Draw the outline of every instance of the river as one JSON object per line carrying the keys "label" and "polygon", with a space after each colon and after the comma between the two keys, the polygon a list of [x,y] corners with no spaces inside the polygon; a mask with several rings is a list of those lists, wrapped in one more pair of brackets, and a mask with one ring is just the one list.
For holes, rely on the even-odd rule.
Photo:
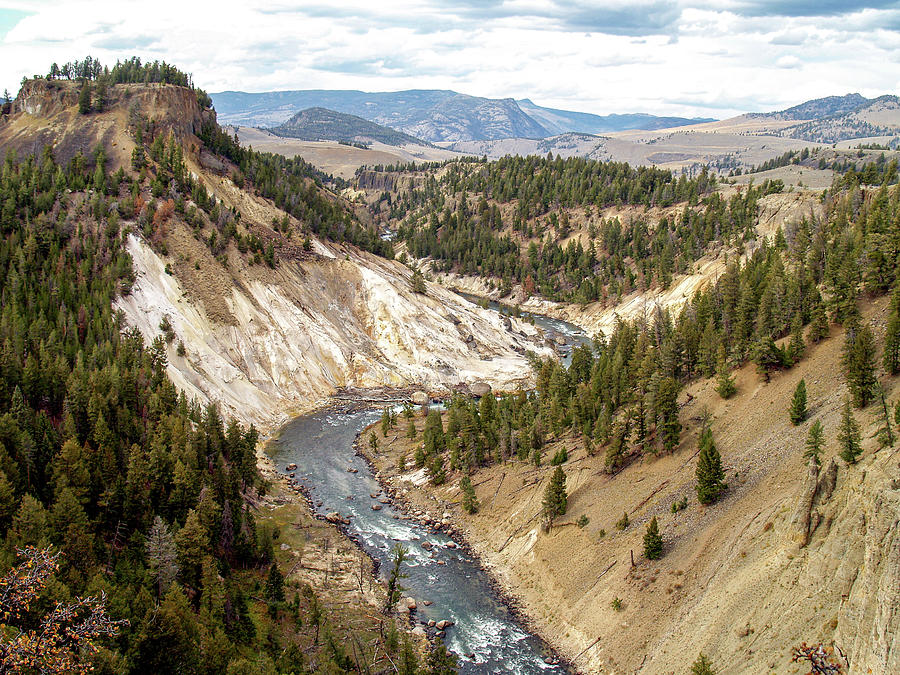
{"label": "river", "polygon": [[[308,490],[319,514],[335,512],[351,519],[346,529],[379,564],[384,577],[392,566],[391,551],[398,541],[410,551],[405,565],[404,595],[416,599],[418,606],[415,616],[418,622],[452,620],[455,624],[446,630],[445,644],[459,657],[459,673],[564,673],[565,667],[546,663],[545,658],[554,654],[544,642],[524,628],[496,593],[486,572],[463,550],[454,547],[448,535],[434,532],[415,520],[406,520],[398,509],[378,501],[384,495],[368,464],[355,454],[353,444],[359,432],[381,418],[382,410],[374,408],[325,410],[298,417],[284,427],[274,445],[272,458],[278,469],[285,472],[288,464],[297,463],[296,478]],[[566,322],[535,316],[535,322],[548,333],[566,335],[570,343],[581,344],[589,340],[582,330]],[[429,553],[423,545],[426,541],[434,545]]]}
{"label": "river", "polygon": [[[544,315],[532,313],[525,310],[520,310],[519,317],[532,320],[534,324],[542,330],[546,339],[552,343],[556,344],[562,363],[567,366],[571,364],[572,349],[585,344],[593,345],[592,339],[583,329],[571,323]],[[472,302],[497,312],[508,314],[510,308],[492,300],[487,300],[476,295],[455,289],[457,294]],[[560,337],[565,342],[561,345],[557,342]]]}

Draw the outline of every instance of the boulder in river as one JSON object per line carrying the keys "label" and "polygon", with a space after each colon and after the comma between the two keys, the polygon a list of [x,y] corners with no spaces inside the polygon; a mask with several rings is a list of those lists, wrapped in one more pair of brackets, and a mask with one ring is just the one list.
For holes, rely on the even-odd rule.
{"label": "boulder in river", "polygon": [[371,509],[374,511],[379,511],[383,508],[382,507],[381,505],[376,503],[371,505]]}
{"label": "boulder in river", "polygon": [[296,463],[291,463],[286,466],[286,470],[289,471],[294,471],[298,468]]}
{"label": "boulder in river", "polygon": [[411,611],[415,611],[417,608],[416,600],[411,597],[407,597],[409,598],[406,598],[406,604],[407,608]]}
{"label": "boulder in river", "polygon": [[464,396],[471,396],[471,391],[468,385],[462,382],[461,382],[456,385],[451,389],[456,393],[458,393]]}
{"label": "boulder in river", "polygon": [[429,398],[425,391],[417,391],[412,394],[410,399],[413,404],[418,406],[425,405],[429,402]]}
{"label": "boulder in river", "polygon": [[327,521],[334,523],[343,523],[343,519],[338,512],[329,512],[325,517]]}
{"label": "boulder in river", "polygon": [[441,620],[437,621],[435,625],[437,629],[442,631],[451,626],[454,625],[454,621],[450,620]]}
{"label": "boulder in river", "polygon": [[492,390],[491,385],[486,382],[482,381],[477,381],[471,385],[471,391],[474,396],[479,397],[483,397],[491,394]]}

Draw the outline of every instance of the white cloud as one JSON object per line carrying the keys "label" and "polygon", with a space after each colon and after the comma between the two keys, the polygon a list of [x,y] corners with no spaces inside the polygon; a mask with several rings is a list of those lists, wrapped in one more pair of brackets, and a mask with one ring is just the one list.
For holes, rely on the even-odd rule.
{"label": "white cloud", "polygon": [[814,97],[860,90],[868,95],[897,91],[899,13],[891,8],[839,11],[834,1],[816,18],[814,2],[807,11],[788,11],[772,1],[719,3],[643,0],[638,3],[547,0],[509,0],[493,3],[476,0],[404,0],[374,4],[370,0],[269,2],[259,9],[235,0],[218,2],[79,0],[4,0],[4,6],[31,12],[0,40],[0,86],[15,91],[22,76],[46,72],[52,61],[63,62],[90,54],[109,64],[131,55],[168,61],[193,74],[195,82],[209,91],[231,89],[250,91],[318,88],[380,90],[441,87],[480,96],[530,98],[539,104],[600,113],[621,112],[716,116],[783,107]]}

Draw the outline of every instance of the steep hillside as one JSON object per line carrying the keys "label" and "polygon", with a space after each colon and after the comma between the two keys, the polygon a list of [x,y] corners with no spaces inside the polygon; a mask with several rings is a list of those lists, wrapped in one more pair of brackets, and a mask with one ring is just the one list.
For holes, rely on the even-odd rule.
{"label": "steep hillside", "polygon": [[134,139],[129,132],[140,118],[153,119],[158,133],[166,137],[170,131],[180,138],[188,138],[200,130],[204,122],[215,118],[213,112],[202,110],[198,104],[196,94],[187,88],[161,83],[142,85],[117,85],[108,89],[101,114],[83,115],[78,112],[79,87],[75,82],[38,80],[27,80],[15,99],[10,116],[0,116],[0,143],[4,148],[16,150],[20,155],[38,154],[46,147],[52,145],[57,162],[66,163],[79,153],[88,157],[100,144],[105,148],[109,169],[130,168]]}
{"label": "steep hillside", "polygon": [[[272,179],[271,169],[249,154],[240,155],[241,166],[210,151],[200,136],[236,153],[227,136],[214,135],[215,113],[202,111],[190,91],[169,85],[115,85],[104,111],[85,115],[77,113],[74,83],[41,82],[26,85],[14,114],[0,126],[0,144],[39,149],[50,144],[68,154],[93,152],[95,140],[116,158],[118,166],[129,166],[135,148],[134,129],[152,119],[154,136],[183,147],[184,179],[195,182],[182,206],[162,206],[163,217],[135,212],[126,246],[133,259],[136,277],[130,293],[116,301],[129,325],[139,328],[148,344],[160,335],[164,317],[170,327],[166,347],[169,374],[178,387],[203,404],[214,400],[230,415],[269,431],[287,419],[288,413],[309,409],[340,386],[414,385],[443,391],[458,383],[485,380],[500,388],[520,385],[531,377],[525,351],[545,351],[532,326],[516,322],[515,326],[439,287],[429,285],[426,295],[412,292],[410,268],[325,238],[339,234],[354,217],[346,204],[308,179],[300,179],[305,203],[291,208],[300,219],[287,215],[259,192],[285,200],[286,194]],[[358,238],[369,240],[363,225],[357,224]]]}
{"label": "steep hillside", "polygon": [[[243,265],[234,251],[228,254],[228,268],[222,268],[186,228],[175,226],[169,232],[170,247],[180,252],[174,259],[159,255],[135,236],[128,241],[138,275],[131,294],[118,303],[130,325],[138,327],[148,340],[158,335],[162,317],[167,317],[178,339],[186,344],[186,356],[178,356],[174,340],[169,350],[169,373],[175,383],[193,397],[218,401],[229,414],[271,430],[288,420],[288,415],[311,409],[340,387],[413,386],[444,392],[457,383],[484,380],[501,389],[519,386],[531,378],[524,350],[545,351],[531,326],[517,322],[508,329],[497,315],[480,309],[439,286],[430,286],[426,296],[411,292],[410,272],[402,265],[317,241],[314,254],[297,261],[282,260],[275,272]],[[164,273],[167,263],[174,269],[174,277]],[[534,336],[531,341],[518,331]]]}
{"label": "steep hillside", "polygon": [[[106,72],[91,59],[66,66],[84,73],[84,82],[26,81],[13,111],[0,117],[0,146],[9,150],[0,168],[0,296],[0,428],[0,553],[4,590],[0,669],[13,672],[200,673],[250,672],[293,673],[335,668],[350,661],[340,644],[352,642],[363,660],[383,649],[384,620],[373,615],[385,603],[371,566],[330,523],[316,521],[291,485],[257,466],[259,429],[244,427],[205,397],[187,398],[168,375],[179,375],[166,364],[187,353],[167,322],[142,336],[115,308],[135,290],[141,255],[170,255],[169,266],[185,259],[172,236],[190,220],[192,241],[204,240],[211,257],[218,235],[226,236],[247,265],[274,258],[274,234],[241,230],[200,182],[238,173],[228,160],[205,150],[199,137],[214,119],[184,73],[162,63],[142,65],[135,58]],[[316,213],[326,219],[326,208],[307,194],[302,204],[322,206]],[[329,566],[312,564],[329,552]]]}
{"label": "steep hillside", "polygon": [[[568,440],[548,445],[545,457],[566,446],[569,508],[548,533],[540,525],[541,498],[553,468],[536,468],[524,463],[506,463],[479,471],[472,479],[481,511],[470,517],[460,507],[461,494],[455,479],[436,489],[425,484],[422,473],[406,473],[390,480],[421,509],[450,511],[489,566],[521,601],[541,631],[585,672],[634,673],[685,672],[700,651],[709,656],[719,673],[806,672],[791,669],[791,649],[803,642],[836,644],[851,664],[841,672],[888,674],[900,669],[896,640],[900,615],[895,589],[900,580],[897,533],[900,520],[900,498],[896,478],[897,447],[878,450],[872,438],[879,424],[877,409],[860,413],[866,452],[858,465],[848,466],[834,456],[844,387],[840,373],[841,332],[837,331],[796,367],[765,384],[749,367],[736,372],[738,395],[723,402],[709,380],[690,385],[681,397],[682,442],[672,455],[649,456],[611,476],[604,470],[602,457],[588,457],[580,443]],[[727,471],[728,497],[711,507],[698,506],[694,492],[697,432],[707,414]],[[823,421],[828,441],[821,471],[811,471],[802,456],[809,422],[794,428],[786,413],[795,384],[803,377],[810,390],[810,417]],[[376,460],[385,475],[395,476],[397,458],[404,453],[411,457],[415,446],[402,429]],[[663,532],[664,556],[657,562],[642,557],[644,528],[655,515]],[[877,326],[885,325],[884,300],[870,307],[866,316]],[[897,399],[896,382],[886,380],[889,400]],[[623,532],[614,527],[624,511],[630,520]],[[673,513],[670,506],[686,497],[687,509]],[[611,607],[617,597],[622,609]]]}
{"label": "steep hillside", "polygon": [[340,113],[323,108],[309,108],[298,113],[285,122],[269,130],[275,135],[312,141],[326,140],[368,142],[375,141],[394,146],[410,145],[425,146],[429,144],[407,134],[374,123],[357,116]]}

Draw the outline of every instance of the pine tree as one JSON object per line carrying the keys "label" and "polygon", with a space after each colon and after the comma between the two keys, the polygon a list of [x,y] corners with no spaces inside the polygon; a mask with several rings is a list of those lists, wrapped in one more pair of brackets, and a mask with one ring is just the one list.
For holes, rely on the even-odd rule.
{"label": "pine tree", "polygon": [[700,452],[696,472],[698,501],[705,506],[714,503],[726,487],[724,481],[725,477],[720,455],[715,445],[710,428],[707,426],[700,435]]}
{"label": "pine tree", "polygon": [[555,517],[565,514],[567,510],[566,476],[561,466],[557,466],[553,473],[545,491],[543,502],[543,510],[544,516],[549,526]]}
{"label": "pine tree", "polygon": [[735,378],[732,376],[727,364],[724,347],[720,347],[718,355],[716,372],[717,380],[716,390],[722,399],[728,399],[736,393]]}
{"label": "pine tree", "polygon": [[447,650],[442,640],[438,638],[434,646],[429,653],[426,664],[426,675],[456,675],[457,671],[457,659],[455,655]]}
{"label": "pine tree", "polygon": [[883,387],[879,384],[878,389],[878,396],[881,403],[883,422],[877,434],[881,447],[893,447],[894,443],[894,435],[890,420],[890,413],[888,407],[886,398]]}
{"label": "pine tree", "polygon": [[400,584],[402,579],[408,577],[402,570],[402,566],[408,556],[408,550],[399,542],[394,545],[392,559],[393,563],[391,571],[388,578],[387,609],[390,610],[399,600],[404,589]]}
{"label": "pine tree", "polygon": [[813,307],[808,338],[811,343],[817,343],[828,336],[829,330],[828,320],[824,306],[821,302]]}
{"label": "pine tree", "polygon": [[854,405],[861,408],[866,406],[875,396],[877,381],[875,375],[875,348],[874,336],[870,327],[866,324],[862,324],[857,320],[852,320],[848,323],[842,357],[842,364]]}
{"label": "pine tree", "polygon": [[854,464],[862,452],[860,429],[852,413],[850,400],[846,399],[842,412],[841,423],[839,428],[838,437],[838,441],[841,449],[839,454],[842,459],[849,464]]}
{"label": "pine tree", "polygon": [[824,445],[824,428],[820,420],[816,420],[811,426],[806,441],[806,450],[803,457],[813,461],[817,466],[821,464],[821,452]]}
{"label": "pine tree", "polygon": [[698,657],[691,666],[691,675],[716,675],[716,672],[712,665],[711,661],[701,652]]}
{"label": "pine tree", "polygon": [[440,414],[437,410],[432,409],[428,413],[423,433],[424,451],[427,455],[433,454],[439,452],[445,448],[445,441],[442,422]]}
{"label": "pine tree", "polygon": [[462,507],[467,513],[472,514],[476,513],[478,511],[479,505],[475,491],[470,479],[468,476],[463,476],[460,480],[460,488],[463,494],[462,503]]}
{"label": "pine tree", "polygon": [[265,591],[266,598],[273,602],[280,602],[284,601],[284,578],[278,567],[277,563],[273,561],[270,566],[269,574],[266,582]]}
{"label": "pine tree", "polygon": [[656,398],[656,411],[663,450],[672,451],[679,445],[681,426],[679,419],[677,399],[678,393],[678,385],[674,378],[668,376],[660,383]]}
{"label": "pine tree", "polygon": [[649,560],[655,560],[662,557],[663,549],[663,541],[659,533],[657,518],[654,516],[648,525],[644,537],[644,555]]}
{"label": "pine tree", "polygon": [[801,379],[795,389],[792,400],[789,413],[792,424],[796,426],[803,422],[807,414],[807,396],[805,380]]}
{"label": "pine tree", "polygon": [[91,110],[91,99],[92,101],[91,85],[87,82],[85,82],[81,90],[78,101],[79,111],[80,114],[88,114]]}
{"label": "pine tree", "polygon": [[382,415],[381,422],[381,427],[382,437],[386,438],[389,431],[391,427],[391,414],[389,408],[385,408]]}
{"label": "pine tree", "polygon": [[803,357],[806,347],[803,336],[803,325],[801,315],[797,312],[792,321],[790,338],[787,350],[789,358],[792,364],[798,363]]}
{"label": "pine tree", "polygon": [[898,284],[893,294],[891,304],[891,308],[885,335],[883,359],[883,365],[885,370],[891,375],[897,375],[900,371],[900,284]]}
{"label": "pine tree", "polygon": [[412,439],[416,439],[416,429],[413,418],[410,418],[408,423],[407,434],[407,438]]}
{"label": "pine tree", "polygon": [[157,515],[148,533],[145,546],[149,565],[156,579],[157,585],[158,598],[163,598],[166,594],[170,585],[175,581],[178,571],[175,541],[166,524],[161,517]]}
{"label": "pine tree", "polygon": [[411,282],[411,288],[414,293],[422,294],[426,294],[427,291],[424,276],[420,270],[417,269],[413,271]]}
{"label": "pine tree", "polygon": [[436,486],[442,485],[446,479],[446,473],[444,467],[443,457],[439,454],[435,454],[430,461],[428,467],[428,471],[430,478],[432,484]]}

